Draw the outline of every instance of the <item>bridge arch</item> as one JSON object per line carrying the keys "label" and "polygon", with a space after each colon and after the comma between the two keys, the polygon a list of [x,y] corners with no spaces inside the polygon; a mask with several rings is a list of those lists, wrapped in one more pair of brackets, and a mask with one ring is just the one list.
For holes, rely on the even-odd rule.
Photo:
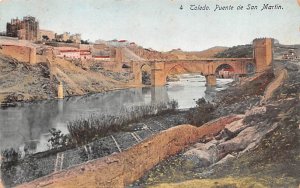
{"label": "bridge arch", "polygon": [[175,65],[167,70],[165,73],[165,78],[166,82],[170,81],[174,81],[179,79],[176,75],[184,73],[188,73],[189,72],[182,64],[179,64]]}
{"label": "bridge arch", "polygon": [[168,76],[173,75],[183,74],[188,73],[193,73],[198,74],[202,76],[206,75],[205,74],[202,69],[202,67],[198,66],[194,66],[190,64],[179,63],[167,68],[167,70],[165,72],[165,77],[167,81]]}
{"label": "bridge arch", "polygon": [[256,67],[254,63],[252,63],[248,62],[246,65],[246,73],[249,74],[254,74],[256,71]]}
{"label": "bridge arch", "polygon": [[225,63],[218,65],[215,70],[214,73],[217,77],[224,78],[232,78],[234,75],[235,70],[234,66],[233,66],[228,63]]}
{"label": "bridge arch", "polygon": [[148,64],[145,63],[140,66],[141,74],[141,83],[144,85],[151,85],[151,66]]}
{"label": "bridge arch", "polygon": [[184,65],[179,64],[175,65],[166,71],[166,76],[170,74],[175,74],[186,73],[190,72],[183,66]]}

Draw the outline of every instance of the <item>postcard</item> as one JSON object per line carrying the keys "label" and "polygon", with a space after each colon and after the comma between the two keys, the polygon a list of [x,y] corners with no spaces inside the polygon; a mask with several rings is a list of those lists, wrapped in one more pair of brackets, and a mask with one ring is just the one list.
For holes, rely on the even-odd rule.
{"label": "postcard", "polygon": [[0,188],[12,187],[29,188],[36,187],[59,188],[97,187],[102,188],[137,187],[209,187],[213,188],[230,187],[234,188],[255,187],[300,187],[300,33],[300,0],[103,0],[0,0]]}

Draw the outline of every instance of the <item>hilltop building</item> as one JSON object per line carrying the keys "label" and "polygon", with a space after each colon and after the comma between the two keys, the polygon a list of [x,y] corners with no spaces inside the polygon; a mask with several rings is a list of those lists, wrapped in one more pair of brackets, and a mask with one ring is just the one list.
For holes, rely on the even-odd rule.
{"label": "hilltop building", "polygon": [[89,50],[72,49],[71,49],[61,49],[63,50],[59,50],[59,55],[58,53],[57,57],[65,58],[76,59],[90,59],[92,58],[91,53]]}
{"label": "hilltop building", "polygon": [[68,32],[64,32],[63,34],[57,35],[55,37],[56,40],[60,42],[66,42],[77,43],[77,44],[81,43],[81,34],[74,34],[72,35]]}
{"label": "hilltop building", "polygon": [[288,53],[283,54],[282,59],[290,59],[291,60],[298,59],[297,55],[296,54],[294,49],[290,49],[289,48]]}
{"label": "hilltop building", "polygon": [[42,41],[51,41],[55,39],[55,33],[53,31],[47,30],[39,30],[39,40]]}
{"label": "hilltop building", "polygon": [[107,41],[102,40],[98,40],[94,43],[99,44],[104,44],[108,46],[117,47],[127,47],[131,45],[135,45],[136,44],[132,42],[130,43],[129,41],[125,40],[119,40],[116,39]]}
{"label": "hilltop building", "polygon": [[36,41],[40,38],[38,38],[39,32],[39,23],[36,19],[35,17],[29,16],[25,16],[27,17],[23,17],[23,20],[17,19],[19,18],[13,19],[12,19],[10,23],[7,23],[6,28],[6,35],[10,37],[16,37],[22,40],[25,40]]}

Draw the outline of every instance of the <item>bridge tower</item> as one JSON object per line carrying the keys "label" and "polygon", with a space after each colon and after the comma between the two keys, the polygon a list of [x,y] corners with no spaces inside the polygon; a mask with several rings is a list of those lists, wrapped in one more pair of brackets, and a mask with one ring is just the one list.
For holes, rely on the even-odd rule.
{"label": "bridge tower", "polygon": [[272,64],[273,58],[273,46],[274,42],[272,38],[262,38],[260,39],[255,39],[253,42],[253,53],[254,61],[256,65],[256,72],[260,72],[264,71],[269,68]]}

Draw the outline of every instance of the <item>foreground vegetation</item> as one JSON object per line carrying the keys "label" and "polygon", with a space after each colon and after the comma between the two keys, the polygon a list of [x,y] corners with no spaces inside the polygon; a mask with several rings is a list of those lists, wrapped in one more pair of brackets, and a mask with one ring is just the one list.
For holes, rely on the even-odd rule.
{"label": "foreground vegetation", "polygon": [[212,114],[213,112],[216,108],[216,106],[211,103],[207,101],[203,98],[201,98],[196,101],[196,107],[194,108],[189,109],[188,113],[187,114],[187,118],[189,121],[189,122],[191,125],[200,126],[209,121],[213,119],[213,115]]}
{"label": "foreground vegetation", "polygon": [[52,136],[49,140],[52,148],[58,148],[73,147],[83,145],[98,139],[109,135],[115,132],[124,131],[132,131],[128,126],[129,124],[137,122],[145,118],[152,116],[160,115],[173,112],[178,108],[178,102],[174,100],[166,103],[159,103],[139,106],[135,106],[128,108],[122,108],[118,115],[109,115],[91,116],[87,118],[82,118],[68,123],[67,126],[69,134],[62,134],[60,130],[53,129],[49,130]]}
{"label": "foreground vegetation", "polygon": [[174,100],[166,103],[148,104],[150,105],[135,106],[128,108],[121,108],[119,115],[103,115],[96,117],[90,116],[89,118],[76,120],[72,122],[69,122],[67,126],[70,134],[71,142],[77,145],[85,144],[94,140],[108,135],[113,132],[124,131],[130,131],[127,126],[131,123],[137,122],[144,118],[146,118],[155,115],[159,115],[171,112],[177,109],[179,104]]}

